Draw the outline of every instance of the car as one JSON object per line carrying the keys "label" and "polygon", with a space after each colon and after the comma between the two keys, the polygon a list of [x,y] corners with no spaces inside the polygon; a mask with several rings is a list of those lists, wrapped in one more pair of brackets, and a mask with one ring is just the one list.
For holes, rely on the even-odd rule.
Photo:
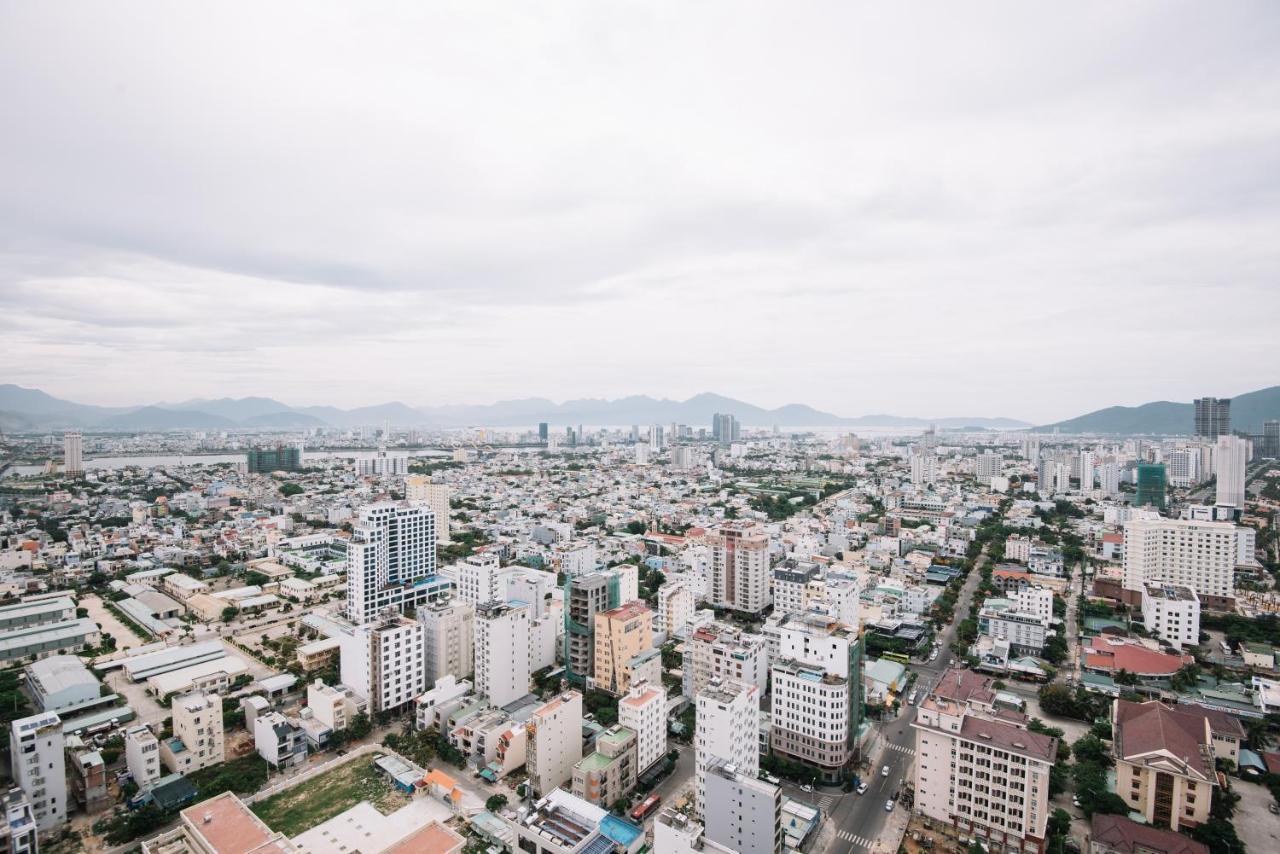
{"label": "car", "polygon": [[886,800],[885,807],[885,812],[892,812],[894,808],[894,801],[891,799]]}
{"label": "car", "polygon": [[917,701],[918,697],[918,689],[912,691],[908,699],[908,705],[915,705]]}
{"label": "car", "polygon": [[801,790],[805,792],[813,792],[813,785],[806,783],[801,785]]}
{"label": "car", "polygon": [[884,765],[881,772],[882,776],[887,778],[890,774],[890,769],[888,765]]}
{"label": "car", "polygon": [[1072,802],[1075,807],[1080,808],[1082,805],[1080,800],[1078,796],[1073,796]]}
{"label": "car", "polygon": [[860,795],[865,794],[868,788],[868,784],[864,782],[859,785],[856,790],[857,794]]}

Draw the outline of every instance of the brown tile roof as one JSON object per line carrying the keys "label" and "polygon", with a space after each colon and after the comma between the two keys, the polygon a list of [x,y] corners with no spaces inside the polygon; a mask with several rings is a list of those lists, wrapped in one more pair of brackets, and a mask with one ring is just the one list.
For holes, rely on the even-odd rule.
{"label": "brown tile roof", "polygon": [[1090,836],[1095,844],[1100,843],[1106,845],[1108,849],[1126,854],[1146,854],[1151,851],[1160,854],[1209,854],[1208,847],[1174,831],[1139,824],[1123,816],[1095,814],[1092,820]]}
{"label": "brown tile roof", "polygon": [[1116,699],[1114,718],[1115,737],[1114,746],[1116,757],[1135,764],[1145,764],[1143,757],[1156,752],[1164,752],[1204,779],[1215,780],[1210,739],[1206,729],[1204,716],[1177,710],[1157,701],[1135,703]]}
{"label": "brown tile roof", "polygon": [[463,849],[465,840],[460,835],[437,822],[432,822],[386,849],[382,854],[452,854]]}
{"label": "brown tile roof", "polygon": [[1056,758],[1058,738],[1028,731],[1007,723],[966,715],[962,722],[960,734],[965,739],[988,745],[1024,756],[1052,763]]}
{"label": "brown tile roof", "polygon": [[971,701],[989,704],[995,699],[994,679],[964,668],[952,667],[943,674],[933,691],[934,697],[966,704]]}

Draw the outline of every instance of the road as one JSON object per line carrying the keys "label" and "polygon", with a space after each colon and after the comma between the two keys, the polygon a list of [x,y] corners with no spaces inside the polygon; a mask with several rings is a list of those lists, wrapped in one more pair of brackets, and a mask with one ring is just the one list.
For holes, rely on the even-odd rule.
{"label": "road", "polygon": [[[880,764],[863,779],[870,786],[864,795],[842,793],[839,789],[821,789],[809,794],[786,783],[787,794],[804,802],[815,803],[826,811],[835,831],[825,849],[828,854],[852,854],[873,849],[890,816],[885,809],[886,801],[909,782],[914,762],[915,733],[910,725],[916,713],[915,706],[904,706],[897,718],[880,724],[883,740]],[[942,642],[940,657],[932,664],[913,664],[912,668],[918,675],[916,684],[922,696],[934,687],[953,659],[950,648],[959,624],[968,614],[974,592],[981,580],[981,569],[988,560],[984,554],[966,580],[956,604],[954,619],[940,634]],[[889,777],[882,776],[880,767],[889,766]],[[895,811],[905,807],[895,805]]]}

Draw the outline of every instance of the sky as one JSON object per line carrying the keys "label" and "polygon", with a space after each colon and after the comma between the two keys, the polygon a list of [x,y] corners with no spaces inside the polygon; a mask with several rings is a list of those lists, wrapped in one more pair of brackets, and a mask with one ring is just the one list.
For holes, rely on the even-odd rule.
{"label": "sky", "polygon": [[80,402],[117,405],[263,394],[297,405],[482,403],[524,397],[687,397],[707,390],[771,407],[797,401],[843,415],[1008,416],[1041,423],[1115,404],[1236,394],[1280,383],[1280,6],[1272,2],[882,3],[627,2],[465,3],[3,3],[0,18],[0,378]]}

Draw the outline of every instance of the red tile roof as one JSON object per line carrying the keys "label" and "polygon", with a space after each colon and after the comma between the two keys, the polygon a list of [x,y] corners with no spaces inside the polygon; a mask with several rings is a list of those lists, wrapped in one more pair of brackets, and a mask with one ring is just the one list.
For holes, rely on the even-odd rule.
{"label": "red tile roof", "polygon": [[1167,654],[1152,650],[1135,641],[1127,641],[1114,638],[1095,637],[1088,639],[1084,666],[1088,669],[1110,672],[1126,671],[1139,676],[1154,676],[1171,675],[1179,670],[1183,665],[1194,661],[1193,657]]}
{"label": "red tile roof", "polygon": [[1158,701],[1135,703],[1116,699],[1114,721],[1114,746],[1117,757],[1135,764],[1146,765],[1144,757],[1157,752],[1164,752],[1203,779],[1213,780],[1215,776],[1211,739],[1204,715],[1168,706]]}
{"label": "red tile roof", "polygon": [[1105,845],[1108,850],[1129,854],[1145,854],[1152,851],[1161,854],[1209,854],[1208,847],[1174,831],[1139,824],[1123,816],[1095,814],[1092,820],[1090,835],[1094,843]]}

